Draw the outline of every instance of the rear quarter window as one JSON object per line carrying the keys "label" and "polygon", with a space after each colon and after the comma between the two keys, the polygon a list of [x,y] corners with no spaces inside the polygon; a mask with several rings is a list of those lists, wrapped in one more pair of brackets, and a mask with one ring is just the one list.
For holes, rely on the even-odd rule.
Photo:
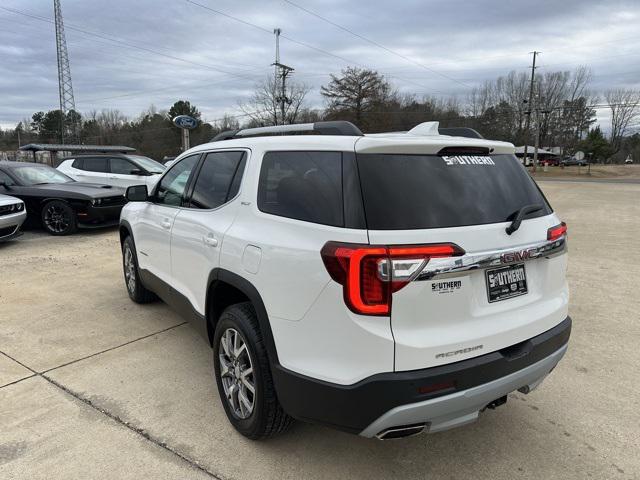
{"label": "rear quarter window", "polygon": [[103,173],[107,173],[108,169],[108,165],[107,158],[103,157],[96,157],[92,158],[84,158],[83,163],[82,170]]}
{"label": "rear quarter window", "polygon": [[550,214],[552,210],[535,183],[514,155],[505,154],[488,156],[460,156],[373,154],[358,154],[357,160],[361,183],[366,218],[369,230],[430,229],[496,223],[511,221],[519,209],[526,205],[543,204],[543,209],[526,217],[531,218]]}
{"label": "rear quarter window", "polygon": [[258,190],[258,208],[263,212],[284,217],[320,224],[335,226],[344,226],[342,174],[342,153],[334,152],[294,151],[296,152],[268,152],[263,157]]}

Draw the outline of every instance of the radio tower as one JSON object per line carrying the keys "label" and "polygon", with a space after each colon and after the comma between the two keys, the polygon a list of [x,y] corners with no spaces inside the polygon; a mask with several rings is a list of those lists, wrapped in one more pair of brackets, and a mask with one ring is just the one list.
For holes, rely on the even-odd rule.
{"label": "radio tower", "polygon": [[[61,9],[60,0],[54,0],[55,27],[56,37],[57,61],[59,89],[59,99],[61,115],[60,136],[60,142],[64,144],[65,138],[65,119],[70,111],[76,112],[73,92],[71,75],[62,14]],[[77,124],[73,118],[70,130],[71,141],[77,141]]]}

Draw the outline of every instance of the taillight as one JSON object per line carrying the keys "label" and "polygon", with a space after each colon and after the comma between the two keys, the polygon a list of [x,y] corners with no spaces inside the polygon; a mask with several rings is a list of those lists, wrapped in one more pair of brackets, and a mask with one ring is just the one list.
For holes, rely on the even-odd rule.
{"label": "taillight", "polygon": [[547,240],[553,241],[558,239],[567,234],[567,226],[565,222],[563,222],[560,224],[555,226],[548,229],[547,234]]}
{"label": "taillight", "polygon": [[455,244],[409,245],[403,246],[383,246],[329,242],[321,249],[321,255],[326,268],[332,278],[343,286],[344,299],[347,306],[355,313],[366,315],[390,315],[392,293],[401,289],[418,275],[431,258],[456,256],[463,255],[464,251]]}

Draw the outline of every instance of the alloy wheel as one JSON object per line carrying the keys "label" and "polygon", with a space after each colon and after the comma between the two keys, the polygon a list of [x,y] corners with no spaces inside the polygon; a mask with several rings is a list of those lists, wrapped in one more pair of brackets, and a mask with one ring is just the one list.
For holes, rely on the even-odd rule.
{"label": "alloy wheel", "polygon": [[61,205],[49,205],[46,209],[44,216],[44,222],[49,230],[55,233],[60,233],[64,232],[70,227],[71,219],[66,210]]}
{"label": "alloy wheel", "polygon": [[124,250],[124,271],[125,279],[128,291],[133,294],[135,291],[136,278],[135,275],[135,263],[133,258],[133,254],[129,246],[127,245]]}
{"label": "alloy wheel", "polygon": [[233,413],[237,418],[244,419],[248,418],[253,412],[256,398],[254,373],[251,358],[245,340],[239,332],[232,328],[227,328],[220,339],[218,356],[220,365],[220,375],[226,399]]}

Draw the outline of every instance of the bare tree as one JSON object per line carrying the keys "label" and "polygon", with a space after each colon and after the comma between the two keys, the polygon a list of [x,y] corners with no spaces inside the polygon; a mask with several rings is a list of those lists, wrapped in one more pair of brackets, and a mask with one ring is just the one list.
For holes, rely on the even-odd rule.
{"label": "bare tree", "polygon": [[590,93],[586,90],[592,79],[592,74],[590,68],[586,66],[579,66],[574,70],[569,87],[571,90],[569,100],[573,101],[581,97],[589,97]]}
{"label": "bare tree", "polygon": [[640,91],[621,88],[609,90],[605,93],[605,97],[611,111],[611,144],[615,152],[619,151],[621,147],[623,138],[627,132],[631,123],[640,115]]}
{"label": "bare tree", "polygon": [[376,71],[354,67],[348,67],[342,71],[340,77],[332,74],[329,84],[321,87],[321,94],[327,102],[327,113],[329,118],[339,118],[352,120],[362,128],[366,128],[370,120],[364,115],[377,109],[384,104],[392,102],[397,95],[385,77]]}
{"label": "bare tree", "polygon": [[533,107],[541,112],[537,117],[539,122],[541,143],[557,146],[563,146],[567,143],[574,143],[586,132],[593,121],[594,111],[586,106],[590,99],[587,89],[591,76],[590,70],[585,67],[579,67],[573,72],[563,71],[535,75],[536,94],[536,103],[532,107],[526,103],[529,93],[529,74],[525,72],[511,72],[507,75],[485,83],[471,92],[467,99],[465,112],[475,120],[479,128],[486,132],[490,132],[504,139],[520,143],[526,141],[524,128],[527,112]]}
{"label": "bare tree", "polygon": [[[257,85],[254,92],[248,102],[239,104],[241,109],[250,119],[249,124],[253,126],[264,126],[277,125],[280,118],[280,105],[281,87],[274,77],[269,76],[264,81]],[[297,122],[301,109],[304,109],[304,101],[311,88],[303,84],[291,81],[287,84],[286,91],[286,96],[288,101],[285,104],[285,123],[289,124]]]}
{"label": "bare tree", "polygon": [[236,117],[229,114],[224,114],[223,117],[216,121],[212,125],[214,130],[220,132],[232,130],[236,130],[240,128],[240,124]]}
{"label": "bare tree", "polygon": [[118,129],[124,125],[128,120],[126,116],[120,111],[116,109],[104,109],[99,113],[98,113],[95,119],[101,128],[106,131],[113,131]]}

